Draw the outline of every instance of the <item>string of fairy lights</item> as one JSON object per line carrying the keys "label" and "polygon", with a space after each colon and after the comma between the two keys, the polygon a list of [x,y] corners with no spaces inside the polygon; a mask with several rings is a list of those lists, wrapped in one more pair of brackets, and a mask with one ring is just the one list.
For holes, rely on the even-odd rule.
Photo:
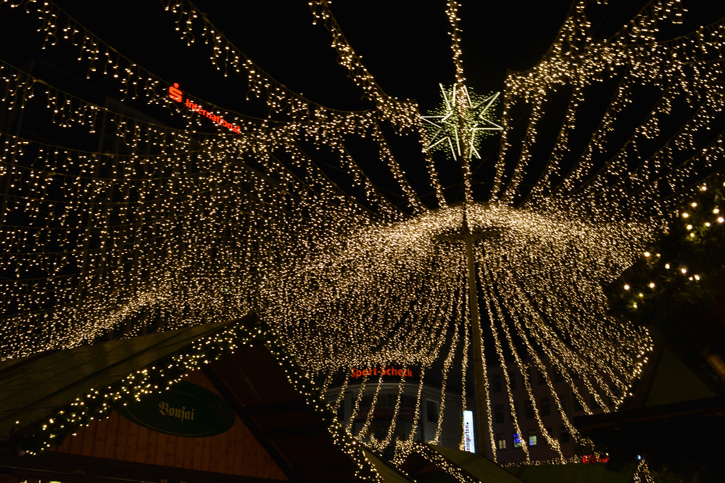
{"label": "string of fairy lights", "polygon": [[[470,406],[471,302],[482,308],[486,364],[506,366],[504,385],[512,416],[517,401],[509,379],[539,372],[568,433],[579,438],[548,371],[559,373],[586,412],[609,411],[622,401],[644,366],[653,343],[645,329],[615,320],[608,312],[603,288],[631,265],[703,178],[720,169],[724,153],[720,125],[725,97],[722,53],[725,25],[722,19],[674,36],[663,34],[688,19],[680,0],[652,0],[611,34],[600,39],[592,21],[604,2],[576,1],[542,61],[524,72],[509,72],[502,94],[500,122],[494,118],[496,93],[478,97],[465,85],[462,16],[466,10],[456,1],[446,2],[455,77],[452,88],[443,88],[442,108],[423,116],[417,103],[387,95],[345,37],[329,1],[310,1],[311,20],[329,33],[337,59],[370,107],[360,111],[337,110],[308,99],[272,77],[229,39],[190,0],[164,0],[158,7],[174,19],[176,34],[190,46],[206,46],[211,66],[243,86],[237,107],[252,99],[268,107],[268,117],[253,117],[191,95],[128,58],[52,1],[2,0],[0,10],[34,17],[44,48],[71,47],[89,81],[109,79],[123,102],[103,106],[72,94],[6,62],[0,62],[0,106],[9,119],[0,132],[2,199],[0,234],[0,358],[10,359],[111,338],[240,318],[252,310],[280,336],[290,354],[325,389],[351,368],[389,364],[420,369],[418,383],[400,377],[393,411],[396,416],[410,387],[417,394],[410,434],[402,438],[394,425],[380,438],[370,431],[383,378],[367,377],[357,385],[352,419],[343,427],[352,432],[354,418],[364,414],[359,437],[380,451],[394,444],[397,459],[418,448],[413,439],[422,422],[421,391],[439,365],[440,409],[433,441],[440,440],[449,385],[460,387],[463,406]],[[390,133],[419,142],[420,170],[434,196],[428,199],[398,157]],[[12,128],[20,113],[84,141],[83,147],[40,140]],[[571,143],[587,114],[586,105],[602,85],[614,85],[589,141],[573,151]],[[485,126],[500,132],[486,190],[475,183],[472,158],[486,155],[477,143]],[[623,143],[614,142],[634,97],[644,87],[652,98],[651,106]],[[368,142],[401,195],[396,200],[381,184],[353,143]],[[464,224],[477,239],[474,252],[479,300],[471,301],[466,287],[466,249],[461,235]],[[566,109],[544,160],[539,149],[549,112],[564,94]],[[523,383],[539,433],[563,460],[562,448],[538,409],[531,384]],[[444,165],[460,174],[464,193],[460,204],[442,184]],[[146,104],[159,122],[120,107],[124,101]],[[489,396],[487,440],[495,449]],[[451,150],[447,165],[435,159],[439,147]],[[366,394],[374,394],[372,408],[360,407]],[[515,416],[514,429],[523,435],[525,422]],[[330,176],[329,159],[335,169],[345,176]],[[521,441],[527,460],[531,450]]]}
{"label": "string of fairy lights", "polygon": [[623,281],[616,286],[618,293],[612,296],[615,305],[642,324],[645,317],[656,322],[661,318],[660,314],[682,309],[685,300],[707,299],[714,296],[713,284],[722,265],[719,259],[721,234],[725,221],[720,208],[725,184],[722,179],[713,178],[699,186],[698,193],[678,210],[678,217],[672,220],[667,235],[641,254],[640,263],[623,274]]}

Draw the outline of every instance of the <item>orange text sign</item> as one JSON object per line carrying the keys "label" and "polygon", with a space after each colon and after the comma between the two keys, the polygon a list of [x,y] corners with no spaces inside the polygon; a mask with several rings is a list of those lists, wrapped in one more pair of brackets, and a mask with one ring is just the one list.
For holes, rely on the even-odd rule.
{"label": "orange text sign", "polygon": [[234,124],[228,122],[221,117],[210,112],[205,109],[199,104],[193,102],[188,98],[184,101],[183,93],[180,89],[178,83],[175,83],[169,87],[169,98],[176,102],[181,103],[183,102],[186,107],[195,112],[198,112],[201,116],[205,117],[235,133],[240,133],[240,127]]}
{"label": "orange text sign", "polygon": [[376,367],[369,369],[360,369],[352,368],[351,373],[351,378],[357,379],[361,377],[376,376],[386,376],[409,377],[413,376],[412,370],[409,368],[404,368],[386,367],[384,366],[380,368]]}

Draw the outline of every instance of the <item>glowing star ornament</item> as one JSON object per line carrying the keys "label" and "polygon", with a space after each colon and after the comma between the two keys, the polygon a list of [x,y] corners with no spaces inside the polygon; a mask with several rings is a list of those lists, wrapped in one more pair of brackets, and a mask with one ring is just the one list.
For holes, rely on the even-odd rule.
{"label": "glowing star ornament", "polygon": [[484,96],[473,93],[465,86],[461,87],[465,104],[461,116],[455,100],[461,95],[457,92],[458,86],[447,88],[440,84],[443,102],[441,106],[431,111],[429,115],[420,117],[425,121],[425,126],[429,136],[427,151],[434,151],[438,150],[448,152],[456,159],[463,156],[464,150],[463,142],[467,142],[470,154],[480,159],[480,155],[477,150],[482,139],[487,136],[503,129],[495,120],[493,111],[500,93],[496,92]]}

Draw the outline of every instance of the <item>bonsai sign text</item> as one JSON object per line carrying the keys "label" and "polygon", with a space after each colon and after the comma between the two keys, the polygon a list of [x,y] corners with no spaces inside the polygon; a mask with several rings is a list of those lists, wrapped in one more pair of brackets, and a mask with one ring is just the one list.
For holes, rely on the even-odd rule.
{"label": "bonsai sign text", "polygon": [[200,386],[183,381],[176,384],[168,390],[160,394],[149,394],[140,401],[120,409],[119,413],[127,419],[139,425],[158,432],[185,437],[204,437],[223,433],[233,426],[235,419],[234,412],[226,401],[216,394]]}

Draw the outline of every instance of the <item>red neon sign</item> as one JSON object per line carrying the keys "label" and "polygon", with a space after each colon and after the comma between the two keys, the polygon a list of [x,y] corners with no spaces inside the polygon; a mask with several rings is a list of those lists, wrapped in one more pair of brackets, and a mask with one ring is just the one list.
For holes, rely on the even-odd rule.
{"label": "red neon sign", "polygon": [[357,379],[363,376],[377,376],[382,375],[387,376],[410,377],[414,376],[410,368],[402,369],[397,369],[393,367],[386,367],[384,366],[380,368],[375,367],[371,369],[358,369],[352,368],[351,378]]}
{"label": "red neon sign", "polygon": [[586,454],[588,455],[584,455],[580,458],[582,459],[582,463],[595,463],[599,462],[601,463],[605,463],[609,461],[609,457],[607,456],[602,456],[598,457],[597,455]]}
{"label": "red neon sign", "polygon": [[[187,98],[184,105],[191,110],[198,113],[203,116],[235,133],[240,133],[240,127],[225,120],[220,116],[213,114],[194,102]],[[179,88],[179,83],[175,83],[171,86],[169,86],[169,98],[179,103],[184,102],[183,93]]]}

